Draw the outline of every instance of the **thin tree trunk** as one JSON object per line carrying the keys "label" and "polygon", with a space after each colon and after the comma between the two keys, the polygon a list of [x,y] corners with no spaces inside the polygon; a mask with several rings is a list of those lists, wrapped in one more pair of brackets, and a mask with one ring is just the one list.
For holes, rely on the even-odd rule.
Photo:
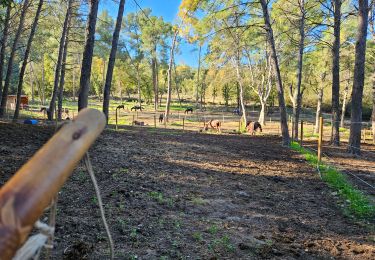
{"label": "thin tree trunk", "polygon": [[66,63],[68,46],[69,42],[69,35],[71,19],[72,14],[72,10],[70,8],[70,12],[66,15],[70,16],[68,18],[68,22],[65,36],[64,43],[62,61],[61,70],[60,81],[58,91],[58,111],[57,116],[59,121],[63,120],[62,119],[63,96],[63,94],[65,81]]}
{"label": "thin tree trunk", "polygon": [[316,117],[314,130],[314,134],[318,134],[319,130],[319,125],[321,114],[322,116],[321,109],[323,97],[323,92],[324,94],[323,88],[320,88],[318,93],[317,95],[318,99],[317,102]]}
{"label": "thin tree trunk", "polygon": [[332,49],[332,58],[333,56],[332,65],[332,128],[332,132],[331,141],[334,146],[339,146],[340,144],[339,122],[340,118],[339,104],[340,96],[340,35],[341,13],[341,8],[342,0],[334,0],[334,41]]}
{"label": "thin tree trunk", "polygon": [[202,47],[200,43],[199,48],[198,65],[197,79],[196,88],[196,106],[198,109],[199,96],[199,92],[200,76],[201,59],[201,51]]}
{"label": "thin tree trunk", "polygon": [[109,98],[111,87],[113,75],[113,72],[115,64],[117,50],[119,35],[120,33],[125,4],[125,0],[120,0],[117,18],[112,40],[112,45],[108,63],[107,73],[106,78],[104,90],[103,101],[103,111],[107,119],[107,123],[108,123],[109,113]]}
{"label": "thin tree trunk", "polygon": [[98,10],[99,0],[90,0],[90,12],[87,20],[86,31],[86,41],[83,56],[81,69],[80,84],[79,94],[78,101],[78,109],[80,110],[87,107],[88,103],[88,97],[89,91],[90,79],[92,64],[93,53],[95,41],[95,30]]}
{"label": "thin tree trunk", "polygon": [[343,128],[344,126],[344,122],[346,110],[347,101],[348,97],[349,89],[349,80],[348,80],[344,90],[344,94],[343,98],[342,109],[341,116],[340,127]]}
{"label": "thin tree trunk", "polygon": [[168,83],[167,98],[165,114],[165,122],[168,122],[170,110],[170,106],[172,89],[172,72],[174,56],[174,51],[178,34],[179,30],[177,28],[174,35],[174,36],[170,53],[170,59],[168,71]]}
{"label": "thin tree trunk", "polygon": [[[19,113],[21,101],[21,95],[22,93],[24,76],[29,58],[29,56],[32,44],[33,39],[35,34],[43,4],[45,0],[39,0],[39,1],[35,16],[31,29],[29,37],[27,43],[20,72],[19,75],[18,85],[17,90],[17,97],[16,106],[13,118],[13,120],[17,120],[19,116]],[[33,93],[32,95],[32,101],[33,99]]]}
{"label": "thin tree trunk", "polygon": [[142,105],[141,94],[141,90],[140,77],[139,68],[139,64],[137,64],[136,70],[137,76],[136,74],[137,78],[137,83],[138,99],[138,103],[140,107]]}
{"label": "thin tree trunk", "polygon": [[265,117],[266,103],[263,101],[261,101],[261,108],[259,118],[258,120],[261,125],[265,125]]}
{"label": "thin tree trunk", "polygon": [[374,144],[375,142],[375,79],[373,76],[373,80],[372,85],[373,83],[372,90],[373,105],[372,114],[372,126],[373,140]]}
{"label": "thin tree trunk", "polygon": [[5,55],[8,37],[8,33],[10,22],[10,15],[12,6],[12,2],[10,0],[7,6],[7,9],[5,19],[4,21],[2,41],[0,51],[0,100],[2,99],[3,83],[3,77],[4,65]]}
{"label": "thin tree trunk", "polygon": [[286,109],[285,105],[284,92],[282,82],[279,65],[277,56],[276,51],[275,43],[269,15],[267,0],[260,0],[263,12],[265,27],[267,34],[267,38],[270,48],[270,54],[272,58],[277,82],[276,83],[278,94],[279,105],[280,113],[280,121],[282,136],[283,142],[282,140],[283,145],[288,146],[290,145],[290,140],[287,122]]}
{"label": "thin tree trunk", "polygon": [[76,96],[75,89],[75,70],[73,66],[72,73],[72,88],[73,100],[74,102],[76,101],[75,94]]}
{"label": "thin tree trunk", "polygon": [[303,58],[304,51],[305,33],[305,17],[304,0],[300,0],[300,3],[299,3],[302,15],[300,21],[300,29],[299,27],[300,34],[299,51],[298,60],[297,81],[297,94],[296,107],[294,111],[293,110],[294,119],[293,126],[294,136],[297,140],[298,139],[299,121],[302,99],[301,86],[302,80]]}
{"label": "thin tree trunk", "polygon": [[351,118],[350,135],[349,139],[348,152],[350,153],[359,155],[361,151],[360,148],[361,143],[362,113],[362,103],[364,83],[365,64],[366,50],[366,42],[368,23],[368,0],[358,0],[358,25],[357,38],[355,52],[355,62],[353,80],[352,101]]}
{"label": "thin tree trunk", "polygon": [[7,71],[2,96],[0,110],[0,117],[3,117],[6,111],[8,95],[11,78],[13,70],[13,65],[15,54],[17,50],[17,45],[23,29],[27,10],[29,5],[29,0],[25,0],[22,9],[20,16],[19,24],[15,35],[14,40],[9,58],[8,63]]}
{"label": "thin tree trunk", "polygon": [[62,64],[63,57],[64,47],[66,36],[68,26],[69,16],[72,4],[72,0],[69,0],[64,22],[59,44],[59,49],[57,61],[55,69],[54,82],[51,99],[50,101],[49,108],[47,112],[48,118],[48,120],[53,120],[55,111],[56,99],[58,94],[58,90],[60,75]]}
{"label": "thin tree trunk", "polygon": [[44,106],[46,102],[45,97],[45,74],[44,57],[44,52],[42,55],[42,79],[41,86],[42,94],[41,92],[42,98],[42,105]]}
{"label": "thin tree trunk", "polygon": [[[156,58],[153,57],[151,61],[152,72],[152,76],[154,92],[154,110],[157,111],[158,107],[158,94],[157,85],[156,80],[157,82],[156,73]],[[155,53],[154,55],[156,55]]]}
{"label": "thin tree trunk", "polygon": [[32,71],[32,67],[31,65],[32,61],[30,59],[29,61],[29,65],[30,63],[29,70],[29,77],[31,89],[31,102],[33,103],[35,102],[34,97],[35,97],[34,92],[35,92],[34,89],[34,84]]}
{"label": "thin tree trunk", "polygon": [[[243,94],[243,87],[240,70],[240,61],[239,52],[237,49],[237,54],[235,59],[236,73],[237,77],[237,81],[239,85],[240,91],[240,102],[242,110],[242,116],[245,127],[247,124],[246,112],[246,108],[244,103]],[[239,46],[238,44],[237,46]]]}

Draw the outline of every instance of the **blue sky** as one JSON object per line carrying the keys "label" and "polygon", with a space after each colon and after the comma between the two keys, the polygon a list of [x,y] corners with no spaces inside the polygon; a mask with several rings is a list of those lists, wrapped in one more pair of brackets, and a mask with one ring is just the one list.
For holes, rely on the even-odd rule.
{"label": "blue sky", "polygon": [[[171,22],[175,21],[177,16],[178,10],[181,0],[137,0],[138,4],[143,8],[152,8],[152,14],[156,16],[162,16],[165,21]],[[198,52],[196,47],[183,41],[180,45],[180,53],[176,55],[176,64],[186,64],[197,68]],[[108,10],[109,14],[116,19],[117,14],[118,10],[118,4],[112,0],[105,0],[100,2],[100,7],[99,12],[105,9]],[[130,12],[134,12],[137,10],[137,6],[133,0],[126,0],[125,9],[125,15]]]}

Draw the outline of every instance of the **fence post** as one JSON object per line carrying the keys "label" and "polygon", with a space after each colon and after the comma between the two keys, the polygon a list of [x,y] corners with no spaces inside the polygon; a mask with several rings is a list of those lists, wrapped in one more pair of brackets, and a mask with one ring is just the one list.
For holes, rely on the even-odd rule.
{"label": "fence post", "polygon": [[240,134],[241,132],[241,118],[239,121],[239,129],[238,130]]}
{"label": "fence post", "polygon": [[301,124],[300,135],[300,145],[302,148],[303,144],[303,130],[304,132],[303,126],[304,122],[305,121],[301,120]]}
{"label": "fence post", "polygon": [[156,115],[154,115],[154,128],[156,128]]}
{"label": "fence post", "polygon": [[185,118],[182,119],[183,121],[182,120],[183,124],[182,127],[183,125],[183,130],[184,132],[185,124]]}
{"label": "fence post", "polygon": [[318,163],[320,163],[321,159],[321,153],[322,153],[321,149],[323,137],[323,117],[320,117],[319,124],[319,131],[318,148]]}
{"label": "fence post", "polygon": [[132,125],[133,127],[134,125],[135,117],[133,113],[132,118],[133,116]]}

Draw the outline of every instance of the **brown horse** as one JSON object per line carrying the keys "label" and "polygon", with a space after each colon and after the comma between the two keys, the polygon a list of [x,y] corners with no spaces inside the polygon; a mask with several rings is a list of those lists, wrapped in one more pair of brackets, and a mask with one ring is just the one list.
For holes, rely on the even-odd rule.
{"label": "brown horse", "polygon": [[215,120],[212,119],[206,123],[205,121],[203,130],[206,131],[210,128],[216,130],[216,132],[221,133],[221,122],[219,120]]}
{"label": "brown horse", "polygon": [[254,122],[251,121],[247,122],[246,128],[248,132],[252,135],[255,135],[255,133],[259,128],[260,132],[262,132],[262,128],[260,123],[258,122]]}

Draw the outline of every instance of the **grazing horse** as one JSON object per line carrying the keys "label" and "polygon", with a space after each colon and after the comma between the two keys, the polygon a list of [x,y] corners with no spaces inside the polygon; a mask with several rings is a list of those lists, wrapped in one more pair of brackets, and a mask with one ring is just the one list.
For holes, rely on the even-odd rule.
{"label": "grazing horse", "polygon": [[193,113],[193,108],[191,107],[188,108],[187,107],[184,113],[187,114],[190,112]]}
{"label": "grazing horse", "polygon": [[204,123],[204,126],[203,130],[206,131],[210,128],[209,127],[216,130],[216,132],[221,133],[221,122],[218,120],[214,120],[212,119],[206,123]]}
{"label": "grazing horse", "polygon": [[145,124],[146,123],[139,121],[135,120],[134,119],[133,124],[139,126],[144,126]]}
{"label": "grazing horse", "polygon": [[262,128],[260,123],[258,122],[253,122],[251,121],[247,122],[246,128],[248,132],[252,135],[255,135],[256,130],[259,129],[261,133],[262,132]]}
{"label": "grazing horse", "polygon": [[131,111],[135,110],[135,111],[139,110],[142,111],[143,107],[138,105],[134,106],[131,108]]}
{"label": "grazing horse", "polygon": [[162,123],[164,119],[164,114],[160,114],[159,119],[159,123]]}

